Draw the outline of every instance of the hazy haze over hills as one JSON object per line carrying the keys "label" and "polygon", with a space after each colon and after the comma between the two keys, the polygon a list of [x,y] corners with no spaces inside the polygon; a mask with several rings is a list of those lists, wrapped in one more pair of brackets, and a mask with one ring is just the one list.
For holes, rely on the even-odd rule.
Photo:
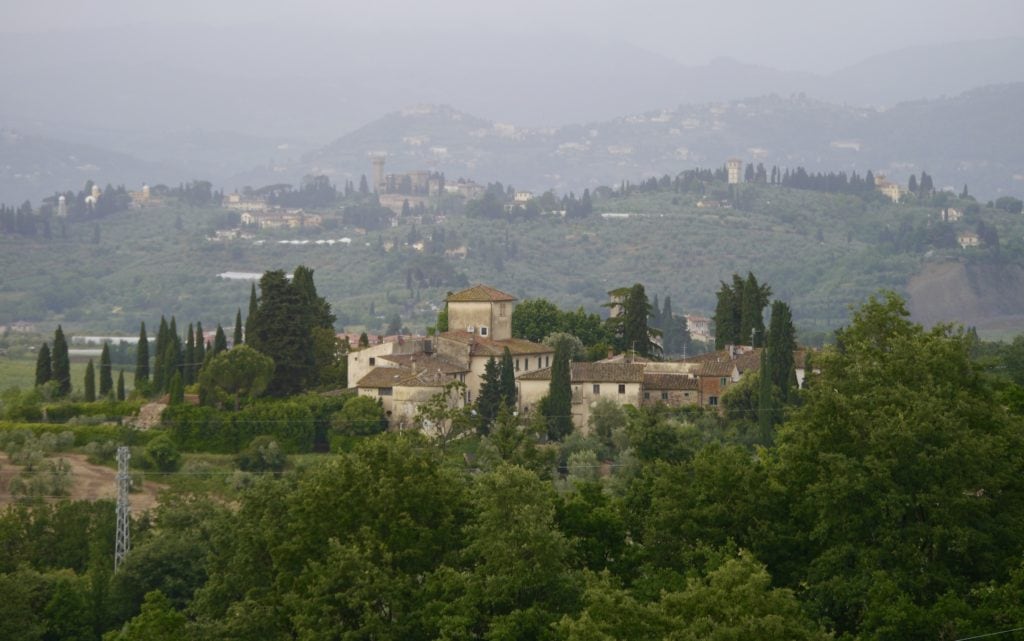
{"label": "hazy haze over hills", "polygon": [[[293,170],[302,154],[414,104],[444,104],[486,120],[528,128],[576,126],[688,105],[797,94],[850,106],[891,106],[901,101],[952,96],[982,85],[1024,81],[1024,7],[1014,0],[986,0],[972,4],[908,2],[812,3],[790,0],[769,3],[741,0],[725,7],[659,2],[618,3],[604,0],[545,3],[535,0],[491,7],[459,0],[425,4],[402,2],[365,3],[301,1],[282,6],[270,1],[203,3],[191,0],[165,5],[106,0],[86,5],[68,0],[45,0],[10,11],[0,28],[0,83],[9,88],[0,104],[0,127],[53,141],[51,152],[61,143],[84,144],[166,168],[150,181],[173,182],[197,177],[233,184],[233,176],[259,166],[273,176]],[[5,179],[0,200],[14,200],[69,186],[36,180],[17,190]],[[4,173],[66,176],[57,169],[21,166],[14,157]],[[103,181],[115,163],[89,162],[100,167]],[[479,179],[500,179],[499,166]],[[137,173],[125,174],[118,182],[134,182]],[[920,160],[910,148],[906,161]],[[69,164],[63,155],[54,164]]]}

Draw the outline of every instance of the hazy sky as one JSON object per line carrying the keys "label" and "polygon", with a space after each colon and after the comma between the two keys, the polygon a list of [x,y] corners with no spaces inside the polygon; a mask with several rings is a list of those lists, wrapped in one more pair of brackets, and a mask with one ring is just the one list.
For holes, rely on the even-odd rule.
{"label": "hazy sky", "polygon": [[133,0],[0,0],[0,32],[44,32],[150,23],[192,23],[226,25],[244,22],[275,25],[299,35],[304,29],[352,30],[393,35],[405,30],[433,29],[447,33],[483,29],[501,32],[513,39],[517,33],[587,35],[603,40],[622,40],[689,64],[701,64],[722,56],[789,70],[829,72],[873,55],[912,45],[1024,35],[1024,0],[659,0],[520,0],[497,2],[485,0],[272,0],[175,0],[165,3]]}

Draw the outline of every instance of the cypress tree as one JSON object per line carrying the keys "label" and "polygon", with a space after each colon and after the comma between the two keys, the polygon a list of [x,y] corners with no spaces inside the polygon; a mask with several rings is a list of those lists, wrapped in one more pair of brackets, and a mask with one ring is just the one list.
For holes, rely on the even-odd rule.
{"label": "cypress tree", "polygon": [[732,287],[723,281],[717,295],[717,302],[713,318],[715,325],[715,350],[723,349],[728,344],[735,344],[735,338],[739,332],[739,327],[735,320],[736,316],[735,311],[738,305],[736,298],[736,293]]}
{"label": "cypress tree", "polygon": [[99,397],[103,398],[107,398],[113,390],[113,381],[111,360],[109,350],[109,344],[105,342],[101,351],[99,373]]}
{"label": "cypress tree", "polygon": [[671,304],[671,297],[666,295],[664,302],[662,311],[660,313],[662,336],[662,349],[664,354],[677,354],[680,347],[679,343],[681,338],[677,321],[674,316]]}
{"label": "cypress tree", "polygon": [[492,355],[486,362],[479,393],[476,403],[476,408],[480,421],[477,431],[482,435],[488,435],[491,424],[496,416],[502,401],[501,371],[498,363]]}
{"label": "cypress tree", "polygon": [[767,341],[767,354],[769,375],[772,384],[778,392],[779,400],[784,403],[789,400],[791,384],[794,374],[794,358],[793,353],[796,347],[795,335],[790,308],[786,303],[776,300],[772,306],[770,326]]}
{"label": "cypress tree", "polygon": [[512,356],[508,347],[504,347],[500,370],[501,393],[502,399],[509,409],[515,409],[518,395],[515,379],[515,375]]}
{"label": "cypress tree", "polygon": [[139,340],[137,345],[136,364],[134,376],[134,385],[137,390],[143,387],[148,383],[150,374],[150,363],[149,344],[144,321],[141,322]]}
{"label": "cypress tree", "polygon": [[57,396],[67,396],[72,391],[68,346],[61,326],[59,324],[55,333],[51,355],[52,359],[52,379],[58,381]]}
{"label": "cypress tree", "polygon": [[182,372],[182,379],[183,385],[189,385],[195,382],[196,363],[195,348],[195,339],[193,325],[190,323],[187,330],[186,341],[184,352]]}
{"label": "cypress tree", "polygon": [[296,289],[302,299],[302,303],[307,309],[314,327],[333,329],[336,318],[331,311],[330,304],[322,297],[317,294],[313,276],[315,271],[306,266],[300,265],[295,269],[291,283],[292,287]]}
{"label": "cypress tree", "polygon": [[124,374],[123,370],[121,370],[118,377],[116,391],[116,396],[117,400],[122,401],[126,399],[125,387]]}
{"label": "cypress tree", "polygon": [[246,318],[244,330],[244,337],[247,342],[251,340],[252,332],[251,334],[252,324],[255,318],[258,308],[258,301],[256,293],[256,286],[254,282],[251,287],[251,291],[247,318]]}
{"label": "cypress tree", "polygon": [[225,334],[221,325],[218,324],[213,345],[213,352],[214,356],[222,352],[227,350],[227,343]]}
{"label": "cypress tree", "polygon": [[52,372],[51,353],[47,343],[45,341],[40,348],[37,358],[35,373],[35,386],[43,385],[50,381],[53,377]]}
{"label": "cypress tree", "polygon": [[197,369],[196,370],[196,380],[198,380],[198,373],[205,363],[206,351],[206,345],[201,323],[197,321],[196,325],[195,340],[195,360]]}
{"label": "cypress tree", "polygon": [[175,371],[171,379],[169,386],[169,405],[178,405],[183,403],[184,399],[184,388],[180,371]]}
{"label": "cypress tree", "polygon": [[358,347],[360,348],[369,347],[369,339],[367,334],[365,331],[360,334],[358,341]]}
{"label": "cypress tree", "polygon": [[240,307],[236,311],[236,315],[232,346],[238,346],[243,344],[243,328]]}
{"label": "cypress tree", "polygon": [[90,359],[85,371],[84,382],[84,400],[88,402],[96,401],[95,373],[92,359]]}
{"label": "cypress tree", "polygon": [[652,341],[651,337],[657,330],[652,331],[648,324],[648,319],[651,314],[651,306],[647,299],[643,284],[636,283],[630,289],[623,302],[622,327],[622,350],[630,350],[643,356],[653,356],[657,349],[657,345]]}
{"label": "cypress tree", "polygon": [[541,411],[546,420],[548,436],[551,440],[560,440],[572,432],[573,427],[571,411],[572,396],[571,387],[571,376],[569,347],[566,341],[558,344],[555,351],[548,394],[541,403]]}
{"label": "cypress tree", "polygon": [[259,305],[252,326],[250,345],[273,360],[275,365],[273,375],[266,389],[268,395],[279,396],[291,394],[303,389],[309,382],[315,379],[315,361],[313,341],[313,332],[316,313],[307,302],[307,293],[289,283],[283,271],[267,271],[260,280],[260,294]]}
{"label": "cypress tree", "polygon": [[166,370],[164,361],[168,339],[169,331],[168,325],[165,318],[161,317],[155,348],[155,354],[153,372],[153,389],[157,392],[162,392],[165,388],[167,381],[164,377]]}

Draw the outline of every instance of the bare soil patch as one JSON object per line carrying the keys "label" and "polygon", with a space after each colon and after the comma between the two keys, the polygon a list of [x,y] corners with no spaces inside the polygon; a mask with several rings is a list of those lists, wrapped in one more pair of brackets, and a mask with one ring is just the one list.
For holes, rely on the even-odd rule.
{"label": "bare soil patch", "polygon": [[[65,459],[71,467],[72,488],[67,499],[95,501],[101,499],[116,499],[117,494],[116,477],[116,470],[104,466],[88,463],[85,454],[67,453],[50,456],[47,460]],[[133,513],[137,514],[153,508],[157,505],[157,492],[167,487],[161,484],[145,481],[140,491],[133,492],[130,496],[130,503]],[[0,509],[15,502],[16,498],[9,493],[9,481],[22,472],[22,467],[10,463],[8,457],[3,455],[4,464],[0,468]],[[46,499],[52,501],[61,499]]]}

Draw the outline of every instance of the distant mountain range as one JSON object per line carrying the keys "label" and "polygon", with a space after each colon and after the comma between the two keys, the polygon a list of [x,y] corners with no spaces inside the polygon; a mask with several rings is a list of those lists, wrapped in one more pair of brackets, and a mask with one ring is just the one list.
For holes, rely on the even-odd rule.
{"label": "distant mountain range", "polygon": [[[587,124],[552,128],[524,128],[484,120],[445,106],[426,105],[391,113],[307,155],[289,174],[323,173],[341,180],[369,172],[368,153],[387,153],[389,168],[394,171],[427,168],[444,172],[451,178],[462,176],[501,181],[524,188],[574,190],[661,175],[696,166],[718,167],[730,156],[782,167],[827,171],[883,172],[902,182],[910,173],[929,172],[943,185],[960,189],[965,182],[978,195],[1024,192],[1024,124],[1017,113],[1024,102],[1024,83],[980,88],[955,97],[904,103],[887,110],[841,106],[798,96],[768,96],[748,100],[685,106]],[[257,174],[239,177],[256,184],[271,178]]]}
{"label": "distant mountain range", "polygon": [[[1020,141],[1020,120],[1002,100],[1020,99],[1016,89],[971,90],[982,85],[1024,82],[1024,37],[914,47],[877,56],[828,75],[783,71],[726,59],[691,66],[624,43],[526,33],[513,39],[497,34],[405,34],[383,45],[364,34],[311,32],[300,47],[276,32],[226,27],[146,28],[56,34],[40,45],[40,35],[8,35],[0,41],[0,59],[19,62],[0,66],[0,86],[13,87],[0,102],[0,128],[15,129],[25,140],[46,140],[47,154],[55,153],[52,167],[30,150],[24,162],[8,148],[0,175],[0,200],[8,202],[67,188],[63,166],[135,167],[111,180],[136,183],[139,176],[166,183],[203,177],[231,188],[261,182],[294,181],[310,169],[322,168],[343,176],[366,172],[366,151],[387,150],[394,170],[427,166],[483,180],[501,180],[532,188],[572,188],[717,162],[727,155],[824,168],[882,168],[898,174],[922,168],[951,183],[968,183],[993,194],[1015,189],[1016,157],[989,156],[987,147]],[[55,151],[61,145],[89,145],[103,161],[65,162],[86,150]],[[413,104],[456,105],[462,112],[447,108],[407,109]],[[336,142],[316,151],[318,144],[342,135]]]}

